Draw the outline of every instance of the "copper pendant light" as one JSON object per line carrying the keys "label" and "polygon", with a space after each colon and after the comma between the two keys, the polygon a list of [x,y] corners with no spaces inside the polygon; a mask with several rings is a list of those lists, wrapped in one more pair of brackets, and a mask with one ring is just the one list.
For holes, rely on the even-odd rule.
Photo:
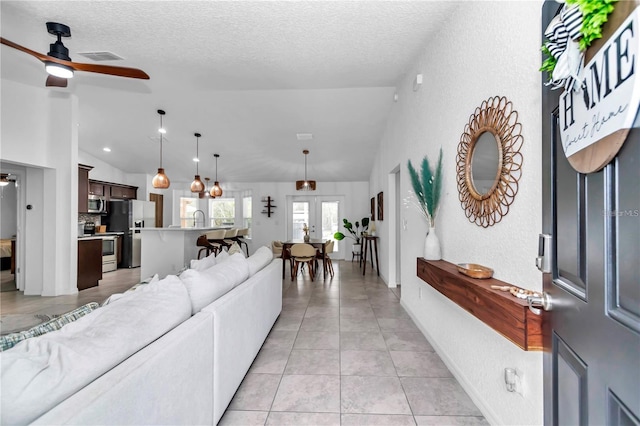
{"label": "copper pendant light", "polygon": [[216,177],[214,182],[214,186],[211,188],[210,193],[211,197],[213,197],[213,198],[222,196],[223,192],[223,191],[219,184],[217,174],[217,161],[220,156],[219,154],[214,154],[214,156],[216,160]]}
{"label": "copper pendant light", "polygon": [[162,118],[165,114],[165,110],[156,110],[160,116],[160,130],[159,128],[160,136],[160,166],[157,173],[154,177],[152,181],[152,185],[154,188],[163,189],[169,188],[170,184],[170,181],[168,177],[165,173],[164,168],[162,168],[162,156],[163,134],[166,132],[162,124]]}
{"label": "copper pendant light", "polygon": [[191,183],[190,188],[191,192],[196,193],[202,193],[205,189],[204,183],[201,181],[199,173],[199,139],[202,135],[199,133],[194,133],[196,140],[197,151],[196,158],[193,159],[196,163],[196,174],[193,182]]}
{"label": "copper pendant light", "polygon": [[296,190],[303,191],[316,191],[316,180],[307,180],[307,155],[309,154],[309,150],[306,149],[302,151],[305,156],[305,173],[304,180],[296,180]]}

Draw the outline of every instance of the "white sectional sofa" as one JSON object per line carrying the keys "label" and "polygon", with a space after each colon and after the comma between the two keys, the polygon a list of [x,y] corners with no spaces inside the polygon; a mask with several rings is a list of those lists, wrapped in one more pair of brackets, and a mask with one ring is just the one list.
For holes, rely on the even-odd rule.
{"label": "white sectional sofa", "polygon": [[[212,425],[219,421],[281,311],[282,299],[281,259],[271,259],[271,251],[265,247],[247,259],[237,253],[226,261],[200,272],[190,271],[151,283],[81,318],[57,331],[24,341],[1,354],[1,424],[141,425],[145,424]],[[216,282],[221,276],[242,281],[234,284]],[[216,298],[200,308],[207,295]]]}

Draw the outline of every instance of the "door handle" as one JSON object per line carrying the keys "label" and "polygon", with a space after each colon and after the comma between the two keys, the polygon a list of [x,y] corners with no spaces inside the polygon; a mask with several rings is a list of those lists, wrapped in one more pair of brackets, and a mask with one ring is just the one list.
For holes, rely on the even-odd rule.
{"label": "door handle", "polygon": [[542,311],[548,311],[552,310],[553,305],[552,304],[551,297],[546,293],[542,293],[542,296],[529,296],[526,298],[530,311],[536,315],[541,315]]}

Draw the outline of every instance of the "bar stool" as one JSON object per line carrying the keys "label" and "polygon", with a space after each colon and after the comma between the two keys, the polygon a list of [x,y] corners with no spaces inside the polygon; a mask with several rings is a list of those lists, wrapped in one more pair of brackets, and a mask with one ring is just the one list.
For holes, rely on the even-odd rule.
{"label": "bar stool", "polygon": [[231,246],[235,241],[236,243],[236,238],[238,233],[238,229],[236,228],[232,228],[230,229],[226,229],[225,231],[224,238],[224,242],[229,246]]}
{"label": "bar stool", "polygon": [[249,229],[247,228],[241,228],[243,229],[238,229],[237,234],[235,238],[232,238],[236,241],[237,241],[241,248],[244,243],[245,247],[247,256],[248,258],[249,256],[248,242],[243,238],[249,234]]}
{"label": "bar stool", "polygon": [[217,247],[218,251],[216,255],[223,249],[228,248],[230,244],[226,244],[224,241],[226,230],[224,229],[218,229],[216,230],[209,231],[205,234],[207,239],[211,245]]}
{"label": "bar stool", "polygon": [[199,236],[196,244],[198,247],[202,247],[198,252],[198,259],[200,259],[203,251],[205,251],[206,255],[205,257],[209,256],[213,252],[216,256],[220,248],[219,244],[218,246],[214,245],[208,241],[206,234],[202,234],[204,235]]}

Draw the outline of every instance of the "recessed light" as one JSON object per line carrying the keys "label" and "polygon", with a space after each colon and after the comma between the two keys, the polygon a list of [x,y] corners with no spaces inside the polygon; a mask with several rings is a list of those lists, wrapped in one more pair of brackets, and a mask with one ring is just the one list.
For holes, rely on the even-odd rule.
{"label": "recessed light", "polygon": [[199,158],[198,157],[194,157],[193,160],[195,162],[199,162]]}
{"label": "recessed light", "polygon": [[311,140],[313,139],[313,135],[310,133],[298,133],[296,134],[298,142],[299,141],[304,141]]}
{"label": "recessed light", "polygon": [[103,150],[105,152],[111,152],[111,149],[108,147],[104,147]]}

